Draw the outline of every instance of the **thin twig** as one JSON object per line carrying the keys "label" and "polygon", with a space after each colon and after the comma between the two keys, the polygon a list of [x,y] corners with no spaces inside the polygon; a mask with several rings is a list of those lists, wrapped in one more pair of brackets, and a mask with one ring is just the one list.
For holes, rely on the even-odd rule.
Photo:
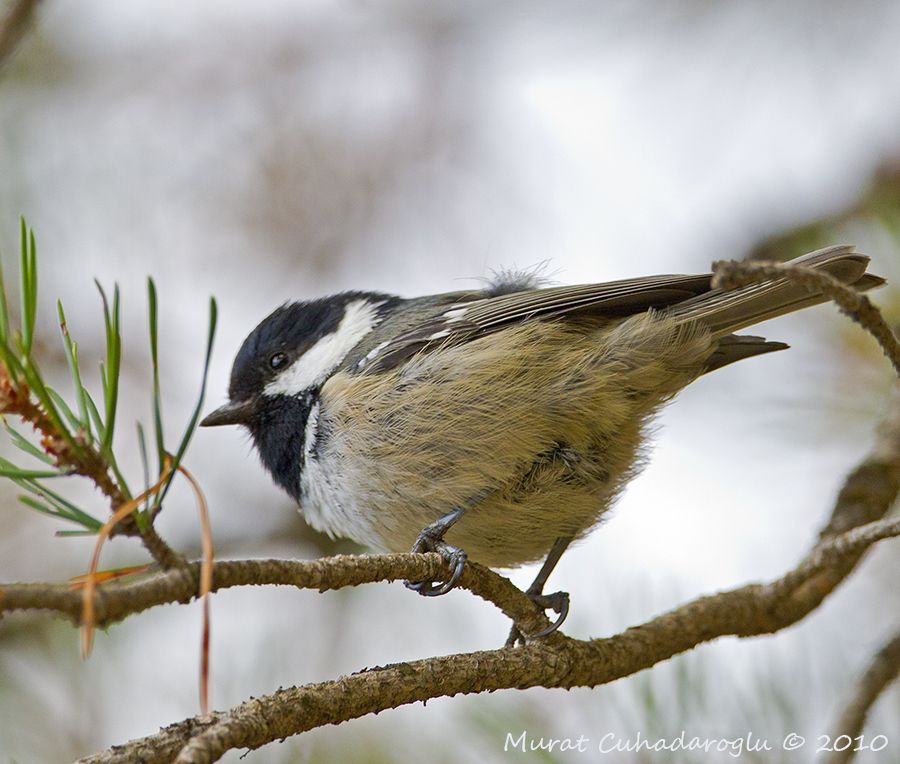
{"label": "thin twig", "polygon": [[[845,735],[852,741],[862,733],[868,713],[878,698],[889,685],[900,676],[900,631],[884,645],[874,657],[855,687],[842,712],[832,728],[831,740],[835,741]],[[827,759],[827,764],[845,764],[855,758],[856,746],[852,744],[840,751],[834,749]]]}
{"label": "thin twig", "polygon": [[[286,690],[248,702],[223,713],[186,720],[156,734],[83,760],[92,764],[104,764],[134,760],[157,761],[204,762],[214,761],[231,748],[252,748],[323,725],[433,697],[508,688],[594,686],[628,676],[710,640],[729,635],[746,637],[777,632],[801,619],[814,610],[849,575],[871,545],[882,539],[900,535],[900,518],[884,518],[900,492],[900,396],[894,396],[871,453],[851,475],[836,501],[829,527],[797,567],[769,584],[753,584],[699,599],[608,639],[577,641],[560,634],[524,647],[429,659],[368,671],[335,681]],[[525,596],[491,571],[470,564],[461,584],[484,597],[478,586],[500,579],[510,586],[509,603]],[[392,569],[397,578],[420,579],[439,571]],[[381,559],[390,566],[422,563],[416,556],[396,555]],[[864,515],[856,511],[867,486],[872,490]],[[508,594],[499,588],[500,599],[485,597],[503,608]],[[325,564],[332,569],[336,558],[303,565]],[[324,584],[323,571],[317,570],[313,580]],[[862,481],[859,476],[877,474],[878,480]],[[833,529],[839,524],[846,529],[839,533]],[[218,563],[214,583],[219,584]],[[871,521],[859,525],[861,516]]]}
{"label": "thin twig", "polygon": [[[112,516],[116,516],[121,507],[130,503],[121,487],[110,475],[109,463],[99,449],[79,435],[69,438],[65,437],[56,424],[42,407],[32,399],[31,391],[23,381],[13,382],[5,368],[0,367],[0,413],[16,415],[30,424],[40,436],[42,449],[53,459],[57,468],[89,479],[109,500]],[[141,528],[131,512],[120,513],[120,518],[109,530],[109,536],[121,535],[139,537],[151,556],[164,568],[182,567],[187,562],[160,537],[151,523]]]}
{"label": "thin twig", "polygon": [[[439,554],[408,554],[386,555],[343,555],[307,561],[273,559],[261,560],[216,561],[212,567],[211,592],[238,586],[283,585],[323,592],[367,583],[402,580],[423,580],[428,576],[435,578],[446,574],[446,564]],[[135,580],[117,579],[97,588],[94,597],[94,622],[97,627],[107,627],[129,616],[162,604],[189,602],[198,595],[201,576],[201,563],[192,563],[185,568],[172,569]],[[498,607],[508,618],[522,625],[526,633],[535,633],[548,625],[549,621],[527,596],[506,578],[483,566],[471,562],[464,572],[459,585]],[[64,584],[43,584],[21,583],[0,586],[0,615],[20,610],[50,610],[66,617],[76,624],[82,621],[83,594]]]}
{"label": "thin twig", "polygon": [[[361,672],[342,679],[288,689],[243,703],[228,712],[196,717],[171,726],[153,735],[84,759],[84,764],[108,764],[132,761],[169,762],[212,762],[232,748],[256,748],[284,737],[391,708],[436,697],[515,688],[596,686],[630,675],[708,641],[727,635],[748,636],[772,633],[790,625],[815,609],[829,592],[815,587],[813,596],[797,596],[828,566],[846,567],[847,559],[855,559],[877,539],[900,535],[900,519],[881,520],[821,543],[816,551],[785,576],[768,584],[755,584],[701,598],[610,638],[581,641],[558,635],[520,647],[425,659]],[[403,570],[393,569],[401,577],[441,573],[438,555],[424,555],[439,564],[424,572],[413,554],[384,556],[379,562],[402,563]],[[464,576],[464,586],[485,595],[480,584],[502,578],[488,569],[472,566]],[[314,563],[287,563],[281,573],[310,573],[310,566],[323,561],[330,570],[365,558],[332,558]],[[523,593],[503,579],[499,590],[531,607]],[[251,579],[249,568],[241,571]]]}
{"label": "thin twig", "polygon": [[[446,573],[446,566],[439,554],[410,554],[384,555],[343,555],[307,561],[274,559],[218,561],[213,564],[210,592],[240,586],[283,585],[323,592],[361,584],[439,576]],[[195,562],[183,569],[174,569],[133,580],[118,578],[97,588],[94,597],[94,625],[105,628],[129,616],[163,604],[189,602],[198,595],[202,563]],[[822,574],[856,561],[875,542],[900,535],[900,517],[873,522],[820,542],[793,570],[766,586],[773,591],[767,595],[773,602],[781,601],[798,591],[809,592],[808,583]],[[532,633],[548,625],[529,599],[506,578],[483,566],[470,563],[459,585],[494,605],[515,622],[528,621],[524,627]],[[73,590],[70,585],[21,583],[0,586],[0,615],[20,610],[50,610],[68,618],[77,625],[83,622],[83,592]]]}
{"label": "thin twig", "polygon": [[828,273],[805,266],[788,263],[780,263],[741,261],[719,261],[713,263],[714,275],[712,281],[713,288],[729,290],[752,284],[782,279],[786,279],[808,290],[811,294],[820,293],[837,304],[841,311],[873,335],[893,365],[896,372],[900,375],[900,343],[880,312],[863,293],[843,283]]}
{"label": "thin twig", "polygon": [[[778,631],[814,610],[873,542],[900,534],[900,517],[869,523],[822,542],[794,569],[778,580],[704,597],[608,639],[578,641],[558,634],[525,647],[418,661],[326,683],[287,690],[246,703],[228,713],[188,720],[152,736],[85,760],[89,762],[168,761],[200,730],[210,728],[191,744],[189,761],[212,761],[228,747],[257,747],[283,736],[407,703],[455,693],[540,685],[548,687],[596,686],[639,671],[706,641],[730,634],[744,637]],[[239,585],[283,584],[323,590],[375,580],[408,579],[442,574],[445,565],[438,554],[373,556],[342,556],[313,561],[264,560],[215,563],[212,590]],[[97,596],[97,620],[139,610],[164,602],[187,601],[195,594],[200,565],[194,563],[187,581],[176,569],[136,583],[115,582],[101,588]],[[496,605],[531,632],[546,622],[525,595],[504,578],[481,566],[469,565],[460,584]],[[0,589],[0,608],[29,607],[30,594],[59,612],[77,618],[78,594],[54,588],[52,599],[30,585]],[[399,671],[405,680],[385,693]],[[822,576],[839,569],[841,576]],[[295,712],[303,706],[302,720]]]}

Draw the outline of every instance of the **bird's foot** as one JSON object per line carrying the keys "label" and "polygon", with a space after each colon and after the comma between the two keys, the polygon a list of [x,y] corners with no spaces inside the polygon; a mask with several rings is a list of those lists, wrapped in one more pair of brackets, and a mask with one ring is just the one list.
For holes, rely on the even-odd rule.
{"label": "bird's foot", "polygon": [[444,541],[443,536],[462,514],[464,510],[454,510],[441,518],[421,531],[411,551],[415,553],[438,552],[450,566],[450,576],[444,581],[405,581],[405,586],[423,596],[437,596],[445,594],[455,587],[461,576],[467,560],[467,553],[459,548],[451,545]]}
{"label": "bird's foot", "polygon": [[[528,639],[538,639],[554,633],[562,624],[568,615],[570,598],[568,592],[555,592],[550,594],[528,591],[527,595],[538,607],[544,610],[552,610],[559,615],[549,626],[528,637]],[[518,643],[525,644],[526,639],[516,625],[513,625],[504,646],[511,647]]]}

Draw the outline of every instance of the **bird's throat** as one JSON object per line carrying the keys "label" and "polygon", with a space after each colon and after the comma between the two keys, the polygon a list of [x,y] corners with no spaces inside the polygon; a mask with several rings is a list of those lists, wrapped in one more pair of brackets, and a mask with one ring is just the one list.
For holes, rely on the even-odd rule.
{"label": "bird's throat", "polygon": [[296,500],[300,500],[300,481],[305,459],[304,449],[307,425],[311,409],[317,404],[318,390],[314,389],[295,396],[281,395],[265,397],[254,419],[248,426],[262,462],[275,481]]}

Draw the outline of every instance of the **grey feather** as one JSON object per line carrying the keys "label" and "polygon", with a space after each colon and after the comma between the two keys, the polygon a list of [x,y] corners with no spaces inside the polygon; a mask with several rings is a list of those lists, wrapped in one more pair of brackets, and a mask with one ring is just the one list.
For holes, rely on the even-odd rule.
{"label": "grey feather", "polygon": [[[366,371],[381,371],[393,368],[420,352],[470,341],[517,323],[534,320],[608,321],[653,310],[688,323],[700,323],[723,341],[737,331],[753,324],[822,302],[824,298],[784,279],[729,291],[711,289],[711,273],[694,275],[667,275],[644,277],[604,283],[534,289],[497,294],[494,287],[486,292],[440,296],[441,304],[429,315],[409,329],[387,339],[378,354],[362,366]],[[812,252],[790,262],[825,271],[844,283],[866,290],[885,283],[880,277],[865,273],[869,258],[854,252],[853,247],[843,245]],[[710,368],[718,368],[741,358],[782,349],[781,343],[760,344],[731,338],[725,344],[726,349]]]}
{"label": "grey feather", "polygon": [[[667,311],[669,315],[689,321],[701,321],[717,336],[723,336],[763,321],[823,302],[825,298],[819,293],[812,294],[803,287],[783,279],[729,291],[712,290],[673,306]],[[853,246],[842,245],[822,249],[792,260],[790,264],[803,266],[826,272],[842,282],[863,291],[885,284],[881,278],[865,272],[870,258],[854,252]]]}

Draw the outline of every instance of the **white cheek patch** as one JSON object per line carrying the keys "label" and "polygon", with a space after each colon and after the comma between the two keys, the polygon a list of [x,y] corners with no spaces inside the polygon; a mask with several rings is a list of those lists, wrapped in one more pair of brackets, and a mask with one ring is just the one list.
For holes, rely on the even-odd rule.
{"label": "white cheek patch", "polygon": [[364,300],[357,300],[346,305],[343,318],[335,331],[323,337],[266,386],[263,393],[268,396],[285,395],[297,395],[324,382],[328,376],[343,360],[353,347],[369,333],[378,322],[377,305]]}

